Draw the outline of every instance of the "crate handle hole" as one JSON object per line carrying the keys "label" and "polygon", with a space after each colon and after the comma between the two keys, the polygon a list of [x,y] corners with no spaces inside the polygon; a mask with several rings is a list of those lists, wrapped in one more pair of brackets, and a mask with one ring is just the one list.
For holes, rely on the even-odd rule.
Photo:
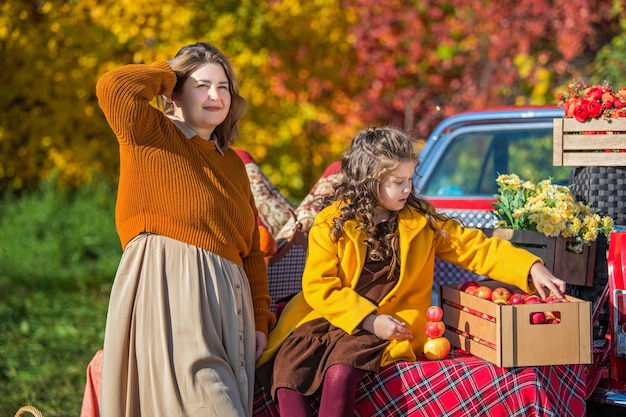
{"label": "crate handle hole", "polygon": [[531,325],[552,324],[559,324],[561,321],[561,311],[538,311],[536,312],[531,312],[529,315],[529,322]]}

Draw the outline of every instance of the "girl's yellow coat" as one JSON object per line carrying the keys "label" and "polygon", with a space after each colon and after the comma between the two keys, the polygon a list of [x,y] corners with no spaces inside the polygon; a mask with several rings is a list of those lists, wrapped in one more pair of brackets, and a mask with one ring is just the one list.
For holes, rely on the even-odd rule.
{"label": "girl's yellow coat", "polygon": [[302,281],[303,291],[297,294],[284,309],[276,327],[270,334],[268,347],[259,360],[258,365],[270,360],[288,335],[301,324],[321,317],[350,334],[356,333],[365,317],[373,313],[390,315],[406,322],[413,332],[413,339],[409,341],[391,341],[382,357],[382,366],[401,360],[414,361],[422,351],[426,339],[424,328],[427,321],[425,311],[431,305],[435,256],[496,280],[515,285],[527,292],[533,292],[528,283],[528,275],[532,265],[542,260],[524,249],[514,248],[510,242],[496,238],[487,238],[480,230],[461,227],[457,222],[450,221],[443,224],[450,236],[447,240],[439,237],[428,227],[424,216],[408,206],[399,213],[400,253],[401,270],[398,283],[377,306],[354,291],[365,262],[366,250],[364,231],[358,230],[356,221],[345,222],[344,233],[338,242],[332,242],[329,233],[332,221],[338,214],[338,205],[331,205],[319,213],[309,233],[308,255]]}

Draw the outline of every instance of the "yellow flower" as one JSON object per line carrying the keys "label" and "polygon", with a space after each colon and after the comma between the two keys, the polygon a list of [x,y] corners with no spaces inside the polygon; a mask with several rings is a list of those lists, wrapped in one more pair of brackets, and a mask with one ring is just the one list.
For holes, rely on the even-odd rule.
{"label": "yellow flower", "polygon": [[614,227],[613,219],[607,216],[602,216],[589,206],[575,200],[574,196],[568,187],[551,183],[550,179],[539,181],[536,185],[531,181],[521,179],[515,174],[501,174],[496,181],[499,187],[500,196],[496,196],[498,201],[494,204],[494,212],[498,221],[496,226],[516,229],[535,230],[550,236],[561,236],[567,238],[574,238],[574,242],[569,243],[582,251],[582,245],[589,244],[596,239],[601,232],[608,238]]}

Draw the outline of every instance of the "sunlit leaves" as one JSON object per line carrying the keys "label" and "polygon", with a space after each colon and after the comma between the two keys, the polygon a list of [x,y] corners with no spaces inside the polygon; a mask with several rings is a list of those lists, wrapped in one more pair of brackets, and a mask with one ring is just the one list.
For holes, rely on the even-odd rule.
{"label": "sunlit leaves", "polygon": [[617,34],[620,0],[614,0],[614,6],[604,0],[526,0],[495,2],[476,0],[379,1],[375,0],[191,0],[186,2],[141,0],[48,1],[0,2],[0,40],[4,69],[0,74],[0,85],[6,86],[0,99],[0,190],[30,188],[54,171],[60,171],[60,183],[73,187],[89,181],[93,174],[101,171],[115,178],[118,164],[117,144],[98,107],[94,93],[95,81],[103,73],[119,65],[170,59],[182,45],[202,40],[213,43],[229,56],[240,78],[241,92],[251,104],[236,146],[246,148],[281,190],[296,201],[308,191],[328,164],[341,156],[355,132],[369,124],[394,124],[423,139],[442,117],[459,111],[511,104],[549,104],[557,87],[574,78],[586,78],[597,51],[604,46],[597,73],[618,76],[624,41]]}

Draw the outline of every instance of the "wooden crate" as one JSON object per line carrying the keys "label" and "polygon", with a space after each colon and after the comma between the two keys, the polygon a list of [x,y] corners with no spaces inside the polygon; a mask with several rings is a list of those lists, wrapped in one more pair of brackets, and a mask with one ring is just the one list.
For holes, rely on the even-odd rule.
{"label": "wooden crate", "polygon": [[[444,312],[443,320],[446,325],[445,337],[450,341],[452,345],[501,367],[537,366],[593,363],[591,311],[591,302],[567,296],[569,302],[513,305],[501,305],[458,290],[457,284],[448,284],[440,286],[440,295],[441,305]],[[547,311],[560,313],[560,322],[549,324],[530,324],[530,313]],[[501,286],[514,287],[492,280],[479,282],[493,289]]]}
{"label": "wooden crate", "polygon": [[572,285],[593,286],[596,246],[596,241],[589,245],[583,245],[583,253],[575,253],[567,250],[567,242],[573,240],[560,237],[549,237],[539,232],[526,230],[516,230],[504,228],[482,228],[487,236],[496,236],[510,241],[513,245],[527,250],[543,259],[545,265],[554,275]]}
{"label": "wooden crate", "polygon": [[[553,120],[553,166],[626,166],[626,118],[602,119],[595,119],[580,123],[573,118],[558,118]],[[625,152],[613,152],[616,150],[622,150]]]}

